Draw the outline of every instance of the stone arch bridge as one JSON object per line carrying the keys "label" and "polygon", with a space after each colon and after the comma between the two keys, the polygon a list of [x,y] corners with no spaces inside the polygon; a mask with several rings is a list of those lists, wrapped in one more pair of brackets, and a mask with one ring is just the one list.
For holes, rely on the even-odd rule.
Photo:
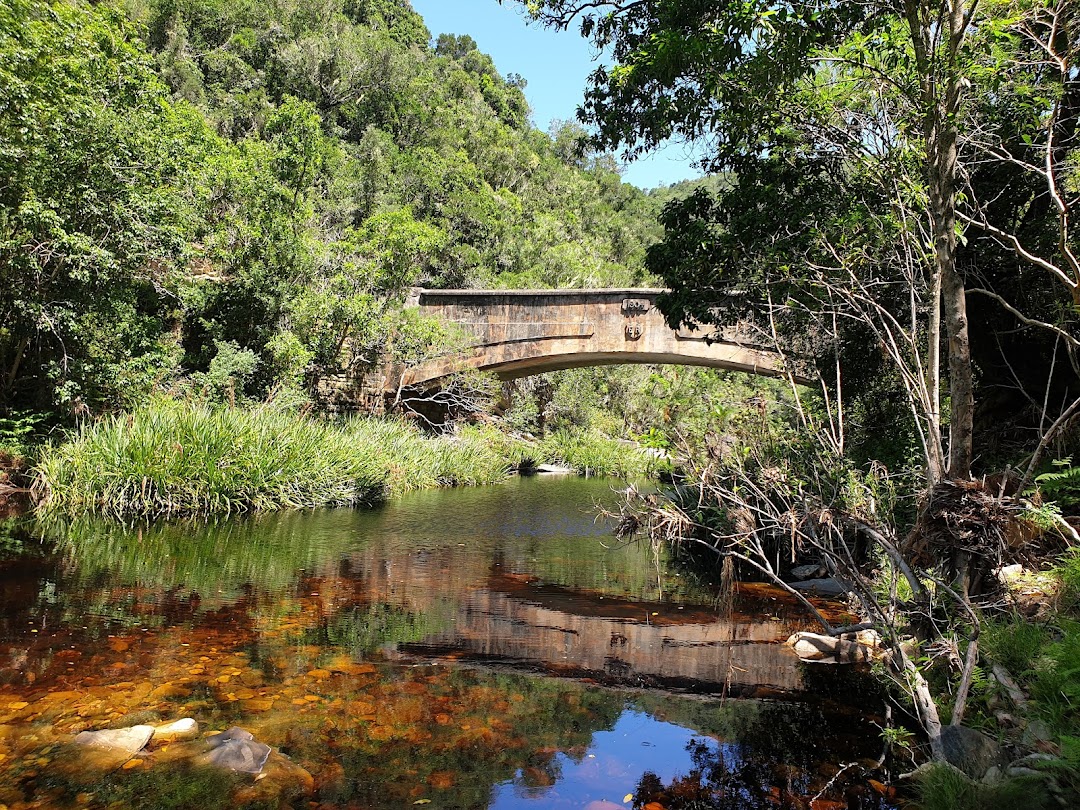
{"label": "stone arch bridge", "polygon": [[454,373],[469,369],[494,372],[506,380],[560,369],[613,364],[683,364],[735,370],[774,377],[783,374],[777,354],[749,344],[733,331],[707,343],[702,332],[670,329],[655,304],[660,289],[542,290],[414,290],[409,302],[426,315],[434,315],[457,326],[463,332],[468,349],[396,370],[384,376],[384,390],[390,392],[413,386],[427,386]]}

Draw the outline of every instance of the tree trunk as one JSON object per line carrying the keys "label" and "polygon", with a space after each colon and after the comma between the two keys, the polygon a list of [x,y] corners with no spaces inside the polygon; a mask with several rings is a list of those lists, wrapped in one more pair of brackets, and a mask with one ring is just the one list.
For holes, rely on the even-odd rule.
{"label": "tree trunk", "polygon": [[946,465],[942,450],[941,417],[941,275],[935,267],[931,285],[930,312],[927,341],[927,394],[928,398],[927,459],[928,464],[927,477],[930,486],[944,478]]}
{"label": "tree trunk", "polygon": [[[954,254],[948,263],[941,267],[943,304],[948,342],[950,401],[950,436],[948,474],[953,479],[970,479],[973,451],[974,387],[966,308],[965,285],[956,270]],[[951,219],[955,226],[955,215]],[[952,238],[955,243],[955,233]]]}
{"label": "tree trunk", "polygon": [[958,59],[967,23],[964,0],[953,0],[948,6],[948,40],[941,46],[945,51],[931,50],[930,20],[937,19],[916,4],[908,3],[908,19],[923,75],[923,100],[926,107],[925,127],[928,190],[935,257],[935,270],[941,284],[941,307],[947,340],[950,400],[950,436],[947,474],[953,478],[970,479],[973,451],[974,388],[964,282],[956,267],[957,225],[956,208],[957,152],[957,118],[962,87]]}
{"label": "tree trunk", "polygon": [[5,375],[4,388],[10,390],[14,384],[27,350],[31,341],[29,337],[24,337],[17,346],[14,355],[14,359],[10,368]]}

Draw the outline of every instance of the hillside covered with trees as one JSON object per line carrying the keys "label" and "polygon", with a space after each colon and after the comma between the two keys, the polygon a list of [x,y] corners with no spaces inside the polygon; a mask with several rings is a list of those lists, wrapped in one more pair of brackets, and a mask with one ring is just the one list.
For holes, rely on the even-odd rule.
{"label": "hillside covered with trees", "polygon": [[[677,485],[639,496],[629,487],[618,527],[699,556],[727,587],[748,576],[771,583],[821,624],[821,645],[855,645],[889,685],[902,718],[884,720],[882,739],[897,758],[935,763],[919,772],[921,805],[978,810],[1025,799],[1032,808],[1080,803],[1080,310],[1080,6],[1073,0],[919,0],[834,3],[764,0],[499,0],[556,29],[576,29],[614,64],[593,74],[578,119],[541,131],[530,118],[523,76],[503,76],[469,36],[432,35],[407,0],[7,0],[0,8],[0,461],[11,442],[44,446],[35,474],[39,502],[74,516],[97,510],[121,519],[373,502],[410,489],[503,480],[510,466],[545,459],[621,475],[666,468]],[[479,425],[457,426],[435,441],[399,420],[323,420],[316,393],[323,378],[391,359],[414,361],[448,346],[454,336],[404,307],[409,288],[610,287],[665,286],[659,305],[672,327],[751,328],[779,356],[787,379],[742,381],[711,371],[635,367],[563,371],[498,386],[478,381]],[[695,146],[707,179],[647,192],[621,182],[616,155],[631,159],[675,137]],[[796,585],[800,569],[848,596],[854,622],[843,625]],[[699,804],[656,782],[668,808],[728,806],[722,792]],[[949,748],[959,736],[994,753],[976,768]]]}
{"label": "hillside covered with trees", "polygon": [[503,77],[469,37],[443,35],[436,42],[405,0],[335,0],[275,3],[174,0],[93,3],[68,0],[15,0],[0,7],[0,282],[0,408],[10,428],[132,407],[153,390],[262,398],[272,391],[305,395],[348,345],[360,359],[378,357],[392,332],[398,352],[425,352],[439,331],[401,312],[407,287],[558,287],[642,284],[644,248],[658,237],[657,206],[644,192],[621,182],[612,157],[582,148],[580,126],[562,122],[546,134],[531,123],[520,76]]}

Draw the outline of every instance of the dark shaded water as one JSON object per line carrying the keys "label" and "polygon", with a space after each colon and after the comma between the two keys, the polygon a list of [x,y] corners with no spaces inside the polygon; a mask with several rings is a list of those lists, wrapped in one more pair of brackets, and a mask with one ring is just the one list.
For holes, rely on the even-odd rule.
{"label": "dark shaded water", "polygon": [[[744,588],[732,612],[719,615],[711,585],[684,573],[643,544],[618,545],[592,516],[594,501],[613,499],[609,482],[524,478],[500,487],[418,493],[374,511],[332,510],[225,521],[128,528],[90,521],[75,525],[7,526],[0,538],[0,807],[154,807],[549,808],[810,807],[888,807],[879,783],[881,703],[866,677],[839,669],[802,666],[781,642],[806,623],[796,609],[767,587]],[[134,756],[87,764],[70,742],[79,731],[183,719],[197,719],[203,734],[239,725],[275,749],[260,780],[200,765],[201,742],[156,743]]]}

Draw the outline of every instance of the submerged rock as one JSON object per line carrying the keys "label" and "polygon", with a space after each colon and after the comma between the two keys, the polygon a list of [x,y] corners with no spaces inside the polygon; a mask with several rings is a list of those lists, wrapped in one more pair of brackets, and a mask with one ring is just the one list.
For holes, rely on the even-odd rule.
{"label": "submerged rock", "polygon": [[199,758],[199,763],[217,767],[235,772],[256,775],[261,772],[271,752],[271,748],[265,744],[250,740],[231,740],[215,748]]}
{"label": "submerged rock", "polygon": [[299,800],[311,797],[315,791],[315,781],[311,774],[304,768],[278,752],[272,752],[263,771],[255,782],[240,789],[234,798],[240,806],[255,804],[266,806],[292,807]]}
{"label": "submerged rock", "polygon": [[206,742],[212,749],[231,741],[250,741],[254,739],[253,734],[239,727],[234,726],[225,731],[211,735],[206,738]]}
{"label": "submerged rock", "polygon": [[73,739],[76,745],[96,749],[111,751],[133,755],[145,747],[153,735],[155,730],[151,725],[137,725],[129,728],[81,732]]}
{"label": "submerged rock", "polygon": [[262,771],[272,750],[269,746],[254,740],[252,733],[238,727],[232,727],[226,731],[206,737],[206,742],[212,749],[198,758],[199,764],[210,765],[235,772],[256,775]]}
{"label": "submerged rock", "polygon": [[121,767],[134,758],[136,754],[145,748],[153,734],[154,728],[148,725],[138,725],[127,728],[108,729],[97,731],[83,731],[76,735],[73,742],[74,756],[55,763],[58,772],[63,772],[74,778],[87,771],[111,771]]}

